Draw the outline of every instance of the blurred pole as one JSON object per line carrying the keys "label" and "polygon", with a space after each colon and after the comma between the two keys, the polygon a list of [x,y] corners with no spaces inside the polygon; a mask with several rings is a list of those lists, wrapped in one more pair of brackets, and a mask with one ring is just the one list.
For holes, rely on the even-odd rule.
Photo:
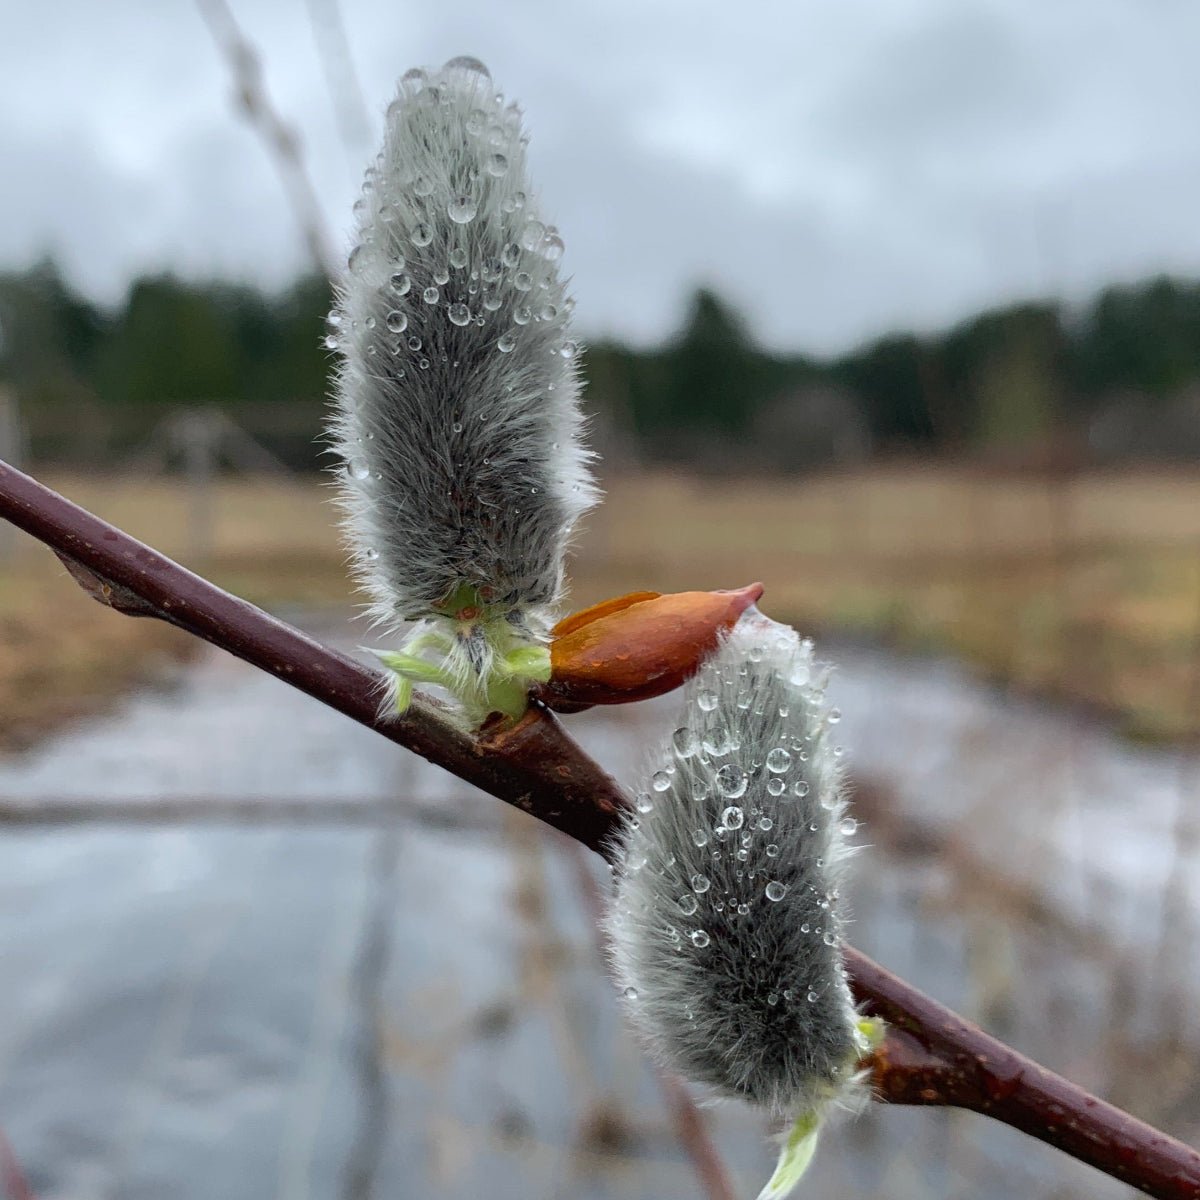
{"label": "blurred pole", "polygon": [[214,478],[216,470],[216,450],[212,414],[204,410],[194,410],[181,415],[178,428],[188,493],[188,540],[190,559],[194,567],[206,566],[212,554],[214,534]]}

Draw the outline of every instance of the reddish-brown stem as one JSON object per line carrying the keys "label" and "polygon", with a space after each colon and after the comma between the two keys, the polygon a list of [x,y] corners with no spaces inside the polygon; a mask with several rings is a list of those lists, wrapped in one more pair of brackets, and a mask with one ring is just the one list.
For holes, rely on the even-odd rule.
{"label": "reddish-brown stem", "polygon": [[863,954],[847,947],[846,956],[855,992],[868,1011],[886,1020],[889,1037],[875,1056],[872,1075],[879,1100],[917,1105],[952,1105],[985,1114],[1046,1142],[1153,1196],[1200,1198],[1200,1154],[1034,1062],[891,974]]}
{"label": "reddish-brown stem", "polygon": [[229,594],[8,465],[0,462],[0,515],[48,545],[63,559],[75,579],[97,600],[126,614],[161,618],[241,658],[498,797],[535,815],[599,851],[611,828],[612,817],[624,798],[616,782],[580,751],[552,714],[535,706],[516,727],[490,734],[477,742],[442,719],[432,707],[414,704],[403,717],[380,717],[384,679],[368,667],[317,642],[247,602]]}
{"label": "reddish-brown stem", "polygon": [[[514,729],[493,731],[474,742],[427,707],[417,707],[402,719],[379,717],[380,676],[205,581],[6,464],[0,463],[0,515],[46,543],[70,565],[73,575],[98,600],[125,613],[162,618],[242,658],[602,853],[608,845],[625,798],[617,784],[578,747],[549,713],[535,707]],[[850,948],[846,955],[858,999],[890,1024],[888,1040],[876,1057],[873,1075],[880,1099],[896,1103],[958,1106],[984,1113],[1049,1143],[1115,1177],[1164,1200],[1200,1200],[1200,1153],[1077,1088],[985,1033]]]}

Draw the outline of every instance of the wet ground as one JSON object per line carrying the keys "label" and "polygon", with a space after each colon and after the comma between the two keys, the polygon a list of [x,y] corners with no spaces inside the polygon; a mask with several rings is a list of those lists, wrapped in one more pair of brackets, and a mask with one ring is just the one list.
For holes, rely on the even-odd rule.
{"label": "wet ground", "polygon": [[[0,964],[0,1124],[38,1200],[333,1200],[337,1198],[683,1198],[702,1194],[651,1070],[623,1026],[599,956],[579,871],[604,882],[599,864],[533,822],[252,669],[212,653],[171,688],[134,697],[123,710],[0,764]],[[1191,918],[1162,922],[1173,875],[1186,899],[1195,873],[1170,848],[1186,765],[1170,754],[1130,750],[1076,716],[1005,701],[951,668],[847,649],[835,687],[874,845],[859,861],[853,939],[866,952],[1047,1064],[1192,1140],[1198,1131],[1191,968],[1157,974],[1164,927],[1177,940],[1191,938]],[[970,1114],[877,1107],[827,1137],[806,1194],[835,1197],[1106,1197],[1133,1194],[1052,1150]],[[670,717],[670,701],[645,711],[581,715],[571,723],[596,757],[627,778]],[[759,1121],[737,1105],[705,1111],[741,1195],[754,1196],[773,1164]]]}

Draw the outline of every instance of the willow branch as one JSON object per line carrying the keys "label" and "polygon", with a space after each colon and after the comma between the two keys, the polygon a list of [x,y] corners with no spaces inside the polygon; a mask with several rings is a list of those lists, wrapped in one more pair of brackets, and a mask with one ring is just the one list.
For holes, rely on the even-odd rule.
{"label": "willow branch", "polygon": [[[92,597],[120,612],[163,619],[251,663],[493,795],[524,810],[602,854],[608,849],[625,797],[617,783],[579,748],[552,715],[536,705],[513,730],[488,732],[474,741],[451,726],[431,706],[415,706],[402,719],[380,716],[381,676],[199,577],[6,464],[0,463],[0,515],[53,548]],[[1200,1199],[1200,1153],[1089,1094],[993,1038],[848,946],[847,961],[857,999],[889,1024],[888,1040],[873,1062],[873,1076],[878,1098],[891,1103],[958,1106],[988,1115],[1059,1148],[1074,1157],[1163,1200]]]}
{"label": "willow branch", "polygon": [[534,707],[515,728],[474,742],[427,705],[413,705],[403,717],[381,716],[383,677],[359,662],[325,646],[247,602],[229,594],[4,463],[0,462],[0,515],[48,545],[63,560],[74,577],[97,601],[128,615],[157,617],[237,656],[491,794],[535,815],[599,851],[624,796],[613,779],[582,753],[549,711]]}

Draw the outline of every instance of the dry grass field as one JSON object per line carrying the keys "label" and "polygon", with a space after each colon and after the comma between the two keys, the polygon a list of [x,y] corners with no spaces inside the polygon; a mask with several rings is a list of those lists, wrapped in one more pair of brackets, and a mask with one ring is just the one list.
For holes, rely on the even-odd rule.
{"label": "dry grass field", "polygon": [[[666,473],[608,479],[608,500],[589,520],[574,557],[574,601],[580,605],[627,590],[731,587],[759,578],[768,586],[763,606],[770,614],[817,633],[834,632],[960,655],[1001,681],[1095,705],[1136,737],[1177,738],[1195,734],[1200,696],[1200,473],[1022,475],[938,466],[877,468],[797,482],[757,479],[711,481]],[[351,605],[355,601],[346,580],[327,490],[315,482],[225,480],[202,505],[172,481],[50,477],[47,481],[78,502],[258,603],[275,608]],[[15,534],[0,562],[0,741],[19,745],[49,724],[91,707],[188,652],[187,638],[157,623],[121,618],[86,600],[51,554]]]}

